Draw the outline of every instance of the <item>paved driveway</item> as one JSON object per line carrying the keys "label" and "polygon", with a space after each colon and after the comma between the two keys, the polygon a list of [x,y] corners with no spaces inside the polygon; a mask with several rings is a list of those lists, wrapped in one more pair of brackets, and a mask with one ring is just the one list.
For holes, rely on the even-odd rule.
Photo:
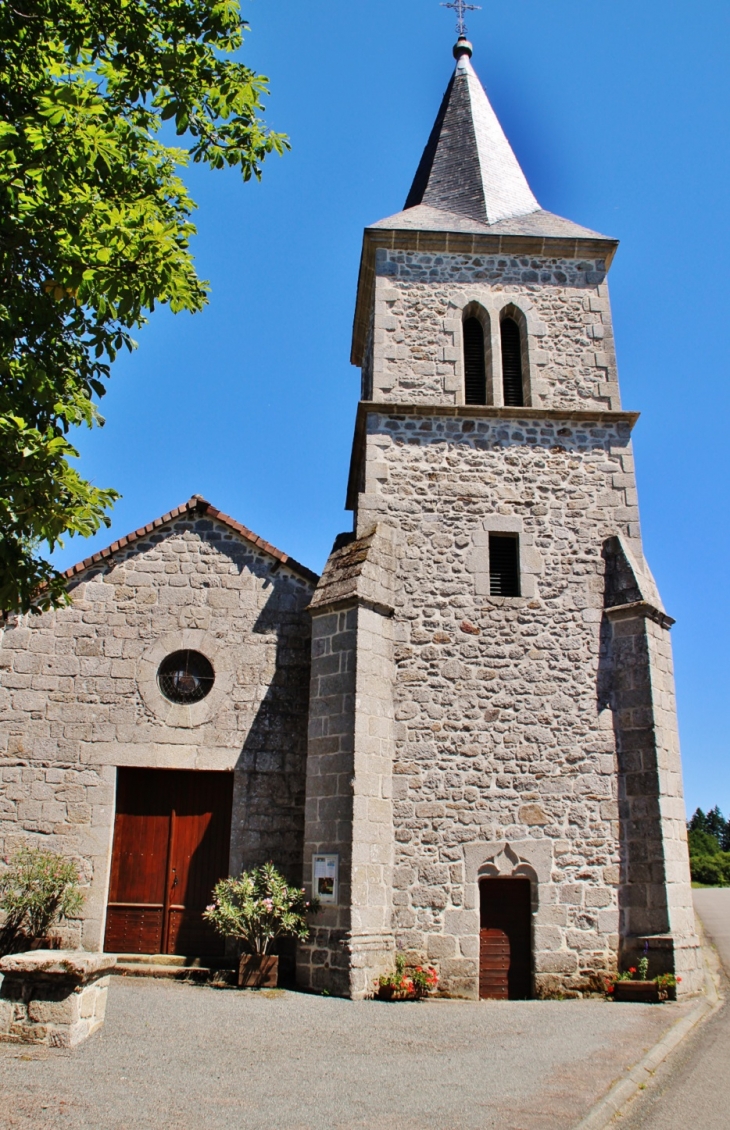
{"label": "paved driveway", "polygon": [[617,1005],[597,1000],[554,1002],[432,1002],[421,1004],[356,1003],[295,993],[248,993],[117,977],[112,981],[106,1028],[78,1049],[68,1051],[0,1045],[0,1123],[1,1127],[136,1130],[151,1128],[293,1130],[560,1130],[574,1126],[611,1084],[687,1009],[688,1005]]}

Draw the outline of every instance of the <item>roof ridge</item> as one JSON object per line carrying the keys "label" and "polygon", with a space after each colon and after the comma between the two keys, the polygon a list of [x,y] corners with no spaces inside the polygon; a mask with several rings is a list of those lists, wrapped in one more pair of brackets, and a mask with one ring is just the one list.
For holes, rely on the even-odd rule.
{"label": "roof ridge", "polygon": [[219,510],[201,495],[194,494],[188,501],[112,543],[108,546],[63,571],[61,575],[71,579],[94,565],[98,564],[157,529],[192,511],[199,511],[201,515],[207,515],[227,526],[283,565],[316,585],[320,576],[289,555],[279,549],[233,518]]}

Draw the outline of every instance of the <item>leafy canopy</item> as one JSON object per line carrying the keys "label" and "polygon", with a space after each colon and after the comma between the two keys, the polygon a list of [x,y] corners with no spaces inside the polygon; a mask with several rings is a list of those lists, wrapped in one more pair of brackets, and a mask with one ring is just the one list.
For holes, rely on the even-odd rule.
{"label": "leafy canopy", "polygon": [[[64,579],[38,551],[45,542],[53,549],[65,534],[87,536],[110,522],[107,512],[118,494],[85,481],[71,461],[78,455],[67,435],[74,426],[104,423],[96,407],[118,351],[134,347],[130,333],[159,302],[175,311],[199,311],[207,301],[207,284],[197,277],[189,249],[194,205],[178,172],[190,157],[215,169],[238,166],[245,180],[259,176],[265,155],[289,148],[286,138],[267,129],[260,116],[268,82],[231,56],[240,47],[246,27],[236,0],[16,0],[0,5],[0,611],[38,610],[66,602]],[[169,122],[186,147],[166,145],[159,139],[162,122]]]}

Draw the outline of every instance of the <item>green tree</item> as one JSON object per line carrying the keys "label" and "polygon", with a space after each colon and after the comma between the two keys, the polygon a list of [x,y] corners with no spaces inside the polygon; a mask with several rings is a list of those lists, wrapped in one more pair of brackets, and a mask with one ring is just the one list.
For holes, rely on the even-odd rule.
{"label": "green tree", "polygon": [[690,856],[706,856],[718,854],[722,848],[716,838],[711,834],[698,828],[689,830],[688,837]]}
{"label": "green tree", "polygon": [[[87,536],[109,523],[108,510],[118,494],[86,482],[72,462],[78,455],[68,436],[73,427],[104,423],[96,408],[117,353],[135,346],[130,334],[159,303],[176,311],[199,311],[207,301],[207,284],[197,277],[189,249],[194,205],[178,172],[189,159],[214,167],[238,166],[245,180],[259,176],[265,155],[289,147],[286,138],[267,129],[261,117],[268,82],[231,56],[240,47],[245,28],[238,0],[16,0],[0,5],[0,611],[26,611],[56,606],[67,600],[64,579],[42,555],[44,543],[54,548],[65,534]],[[180,138],[184,148],[163,143],[160,132],[166,121]]]}

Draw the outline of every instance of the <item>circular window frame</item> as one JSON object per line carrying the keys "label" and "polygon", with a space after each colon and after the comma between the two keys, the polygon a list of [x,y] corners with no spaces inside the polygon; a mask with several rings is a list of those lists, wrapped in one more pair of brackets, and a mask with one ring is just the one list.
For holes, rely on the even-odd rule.
{"label": "circular window frame", "polygon": [[[221,640],[207,632],[193,629],[192,628],[163,635],[142,653],[137,664],[137,684],[143,701],[155,718],[173,728],[190,729],[205,724],[216,716],[229,696],[234,675],[229,658],[229,652]],[[182,650],[198,651],[210,662],[215,674],[215,681],[210,691],[203,699],[191,704],[174,703],[165,697],[158,683],[158,671],[161,664],[169,655]]]}
{"label": "circular window frame", "polygon": [[[212,691],[215,684],[215,671],[209,659],[202,652],[192,649],[182,649],[168,654],[160,663],[157,673],[158,685],[164,698],[175,704],[192,706],[205,699]],[[192,679],[191,694],[179,686],[180,679]]]}

